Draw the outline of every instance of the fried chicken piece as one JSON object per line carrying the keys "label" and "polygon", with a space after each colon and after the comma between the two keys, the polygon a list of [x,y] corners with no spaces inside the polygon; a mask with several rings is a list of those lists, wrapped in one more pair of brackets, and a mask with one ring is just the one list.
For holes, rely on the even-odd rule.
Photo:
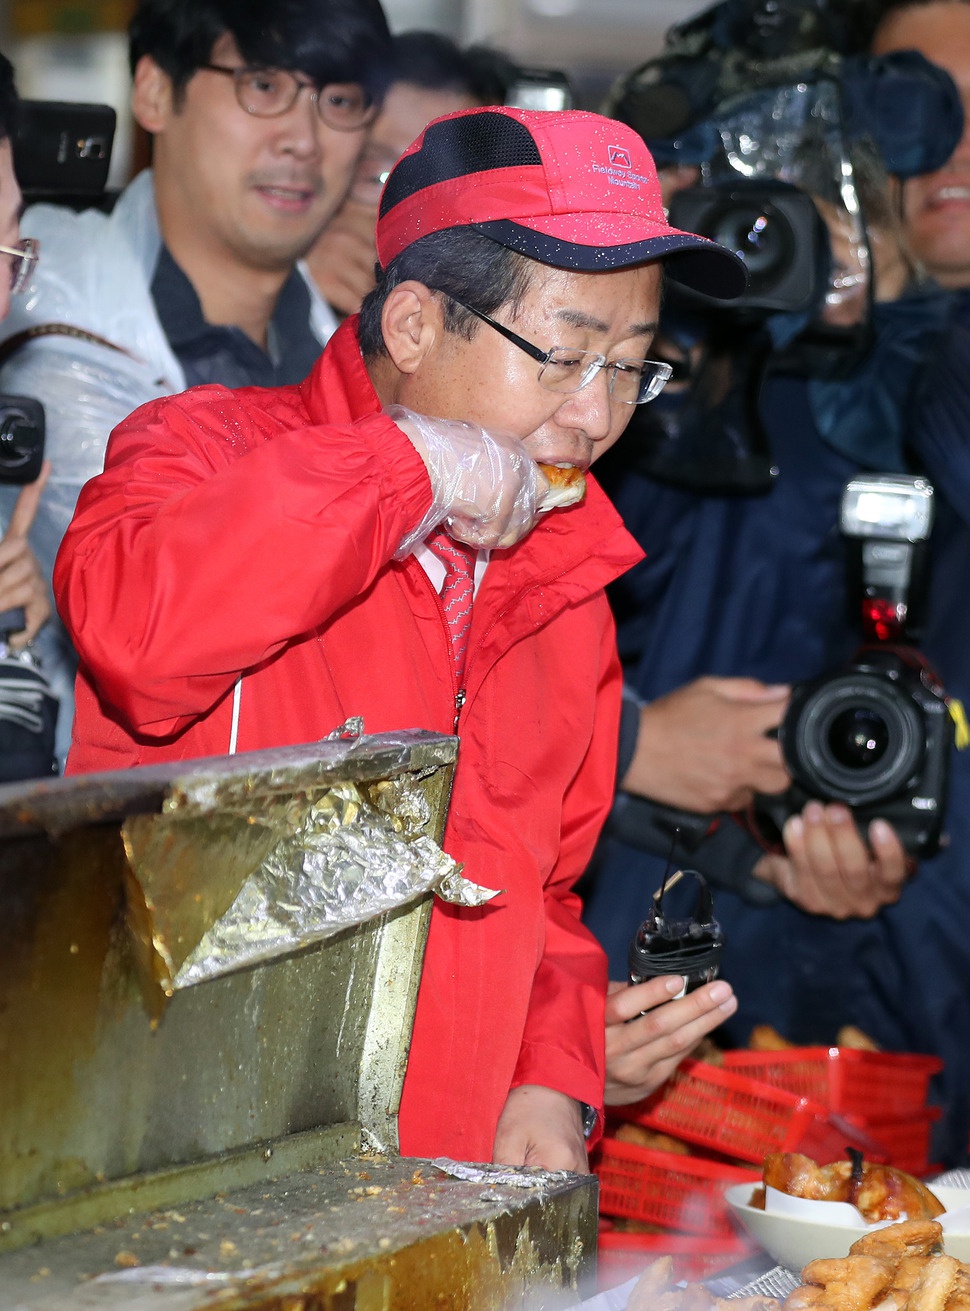
{"label": "fried chicken piece", "polygon": [[867,1051],[879,1052],[883,1049],[862,1030],[853,1025],[845,1025],[838,1030],[836,1044],[837,1046]]}
{"label": "fried chicken piece", "polygon": [[653,1311],[659,1297],[669,1290],[674,1281],[674,1264],[672,1256],[663,1256],[653,1262],[642,1272],[632,1290],[627,1305],[627,1311]]}
{"label": "fried chicken piece", "polygon": [[802,1284],[788,1295],[782,1305],[782,1311],[840,1311],[831,1300],[825,1287],[816,1285]]}
{"label": "fried chicken piece", "polygon": [[909,1220],[867,1233],[855,1241],[849,1249],[850,1255],[873,1256],[899,1265],[905,1258],[913,1256],[926,1256],[941,1246],[943,1233],[942,1227],[936,1220]]}
{"label": "fried chicken piece", "polygon": [[955,1258],[940,1254],[927,1258],[919,1275],[909,1295],[906,1311],[944,1311],[950,1294],[955,1284],[960,1263]]}
{"label": "fried chicken piece", "polygon": [[855,1255],[842,1258],[823,1258],[810,1262],[802,1271],[803,1282],[820,1286],[826,1295],[822,1305],[829,1304],[838,1311],[868,1311],[892,1285],[894,1267],[889,1263],[876,1257]]}
{"label": "fried chicken piece", "polygon": [[629,1142],[649,1149],[690,1156],[692,1150],[689,1144],[670,1135],[630,1122],[622,1122],[616,1128],[612,1136],[620,1141]]}
{"label": "fried chicken piece", "polygon": [[786,1039],[771,1026],[767,1024],[759,1024],[753,1028],[749,1037],[748,1048],[753,1051],[776,1051],[789,1050],[797,1046]]}
{"label": "fried chicken piece", "polygon": [[929,1220],[943,1213],[944,1207],[926,1185],[908,1173],[890,1166],[866,1163],[863,1168],[863,1179],[851,1191],[850,1199],[870,1223],[881,1220]]}
{"label": "fried chicken piece", "polygon": [[771,1153],[764,1158],[764,1183],[792,1196],[810,1200],[847,1202],[857,1207],[868,1223],[902,1219],[931,1219],[943,1212],[943,1206],[926,1185],[911,1175],[894,1167],[866,1161],[858,1168],[848,1161],[837,1161],[820,1167],[810,1158],[798,1153]]}

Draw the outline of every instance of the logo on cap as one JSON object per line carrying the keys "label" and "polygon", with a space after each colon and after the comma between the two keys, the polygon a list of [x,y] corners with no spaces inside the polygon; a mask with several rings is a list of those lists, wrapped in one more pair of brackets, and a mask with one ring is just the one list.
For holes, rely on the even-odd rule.
{"label": "logo on cap", "polygon": [[613,145],[608,148],[609,154],[609,164],[616,166],[629,169],[632,169],[632,159],[628,149],[619,146]]}

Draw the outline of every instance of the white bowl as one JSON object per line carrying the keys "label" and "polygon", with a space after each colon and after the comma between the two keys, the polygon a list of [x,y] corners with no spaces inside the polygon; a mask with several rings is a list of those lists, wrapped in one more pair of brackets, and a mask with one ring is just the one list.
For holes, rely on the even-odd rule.
{"label": "white bowl", "polygon": [[[783,1214],[767,1212],[749,1205],[749,1200],[756,1185],[742,1183],[729,1186],[724,1193],[730,1209],[739,1222],[765,1251],[779,1264],[797,1273],[813,1259],[845,1256],[853,1242],[869,1230],[862,1222],[857,1226],[841,1226]],[[965,1230],[944,1232],[943,1245],[946,1253],[962,1261],[970,1261],[970,1219]],[[967,1189],[930,1185],[931,1190],[946,1210],[956,1210],[970,1205],[970,1193]]]}

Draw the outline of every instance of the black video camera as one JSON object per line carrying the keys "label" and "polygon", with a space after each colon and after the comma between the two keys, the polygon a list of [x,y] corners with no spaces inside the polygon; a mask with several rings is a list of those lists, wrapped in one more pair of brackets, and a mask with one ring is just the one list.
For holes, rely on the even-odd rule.
{"label": "black video camera", "polygon": [[914,626],[908,596],[924,562],[925,543],[932,523],[932,488],[926,480],[890,474],[853,479],[844,490],[841,529],[855,543],[855,571],[861,580],[864,645],[847,665],[824,676],[795,686],[778,737],[793,784],[783,794],[757,796],[752,811],[752,826],[764,840],[777,844],[785,820],[812,798],[846,803],[862,826],[878,816],[893,825],[905,849],[914,856],[929,856],[941,847],[954,726],[946,693],[924,657],[906,638]]}
{"label": "black video camera", "polygon": [[669,211],[671,226],[700,234],[741,255],[749,275],[745,291],[729,305],[733,318],[752,310],[764,314],[777,312],[808,313],[818,308],[827,286],[831,256],[827,227],[810,195],[789,183],[770,179],[744,179],[740,177],[678,191],[671,199]]}

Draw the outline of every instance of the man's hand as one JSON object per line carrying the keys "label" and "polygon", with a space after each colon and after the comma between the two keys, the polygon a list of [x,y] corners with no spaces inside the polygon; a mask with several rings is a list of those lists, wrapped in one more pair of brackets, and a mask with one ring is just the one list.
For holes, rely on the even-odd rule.
{"label": "man's hand", "polygon": [[21,649],[32,640],[51,614],[48,588],[36,559],[26,539],[35,517],[41,494],[50,474],[50,464],[45,461],[40,476],[32,483],[24,486],[18,495],[7,532],[0,543],[0,612],[16,608],[23,608],[26,620],[24,629],[11,638],[11,647]]}
{"label": "man's hand", "polygon": [[702,677],[646,705],[641,712],[637,749],[621,786],[626,791],[682,809],[703,813],[744,809],[756,792],[773,793],[784,790],[789,782],[777,741],[765,735],[780,723],[788,702],[789,687],[767,685],[753,679]]}
{"label": "man's hand", "polygon": [[376,208],[349,197],[319,236],[307,259],[313,278],[324,297],[335,310],[344,315],[358,313],[363,298],[375,287],[374,268],[377,256],[374,238]]}
{"label": "man's hand", "polygon": [[539,1085],[522,1085],[511,1090],[498,1122],[493,1149],[493,1161],[498,1164],[540,1167],[549,1170],[567,1170],[579,1173],[590,1173],[579,1102],[562,1093]]}
{"label": "man's hand", "polygon": [[444,521],[450,536],[476,547],[509,547],[526,535],[537,522],[540,494],[548,490],[548,484],[518,438],[509,433],[489,432],[475,424],[423,416],[396,404],[386,412],[413,444],[427,467],[434,500],[426,519],[399,548],[398,556]]}
{"label": "man's hand", "polygon": [[801,815],[791,816],[782,828],[786,855],[765,854],[754,868],[755,876],[770,884],[795,905],[812,914],[826,915],[835,919],[868,918],[898,900],[912,865],[892,827],[883,820],[875,820],[868,826],[868,845],[859,833],[850,810],[842,804],[808,802]]}
{"label": "man's hand", "polygon": [[717,980],[677,999],[684,982],[682,976],[661,976],[632,987],[620,982],[610,981],[606,1006],[606,1105],[623,1105],[642,1100],[660,1087],[703,1037],[724,1022],[737,1008],[737,1002],[729,983]]}

